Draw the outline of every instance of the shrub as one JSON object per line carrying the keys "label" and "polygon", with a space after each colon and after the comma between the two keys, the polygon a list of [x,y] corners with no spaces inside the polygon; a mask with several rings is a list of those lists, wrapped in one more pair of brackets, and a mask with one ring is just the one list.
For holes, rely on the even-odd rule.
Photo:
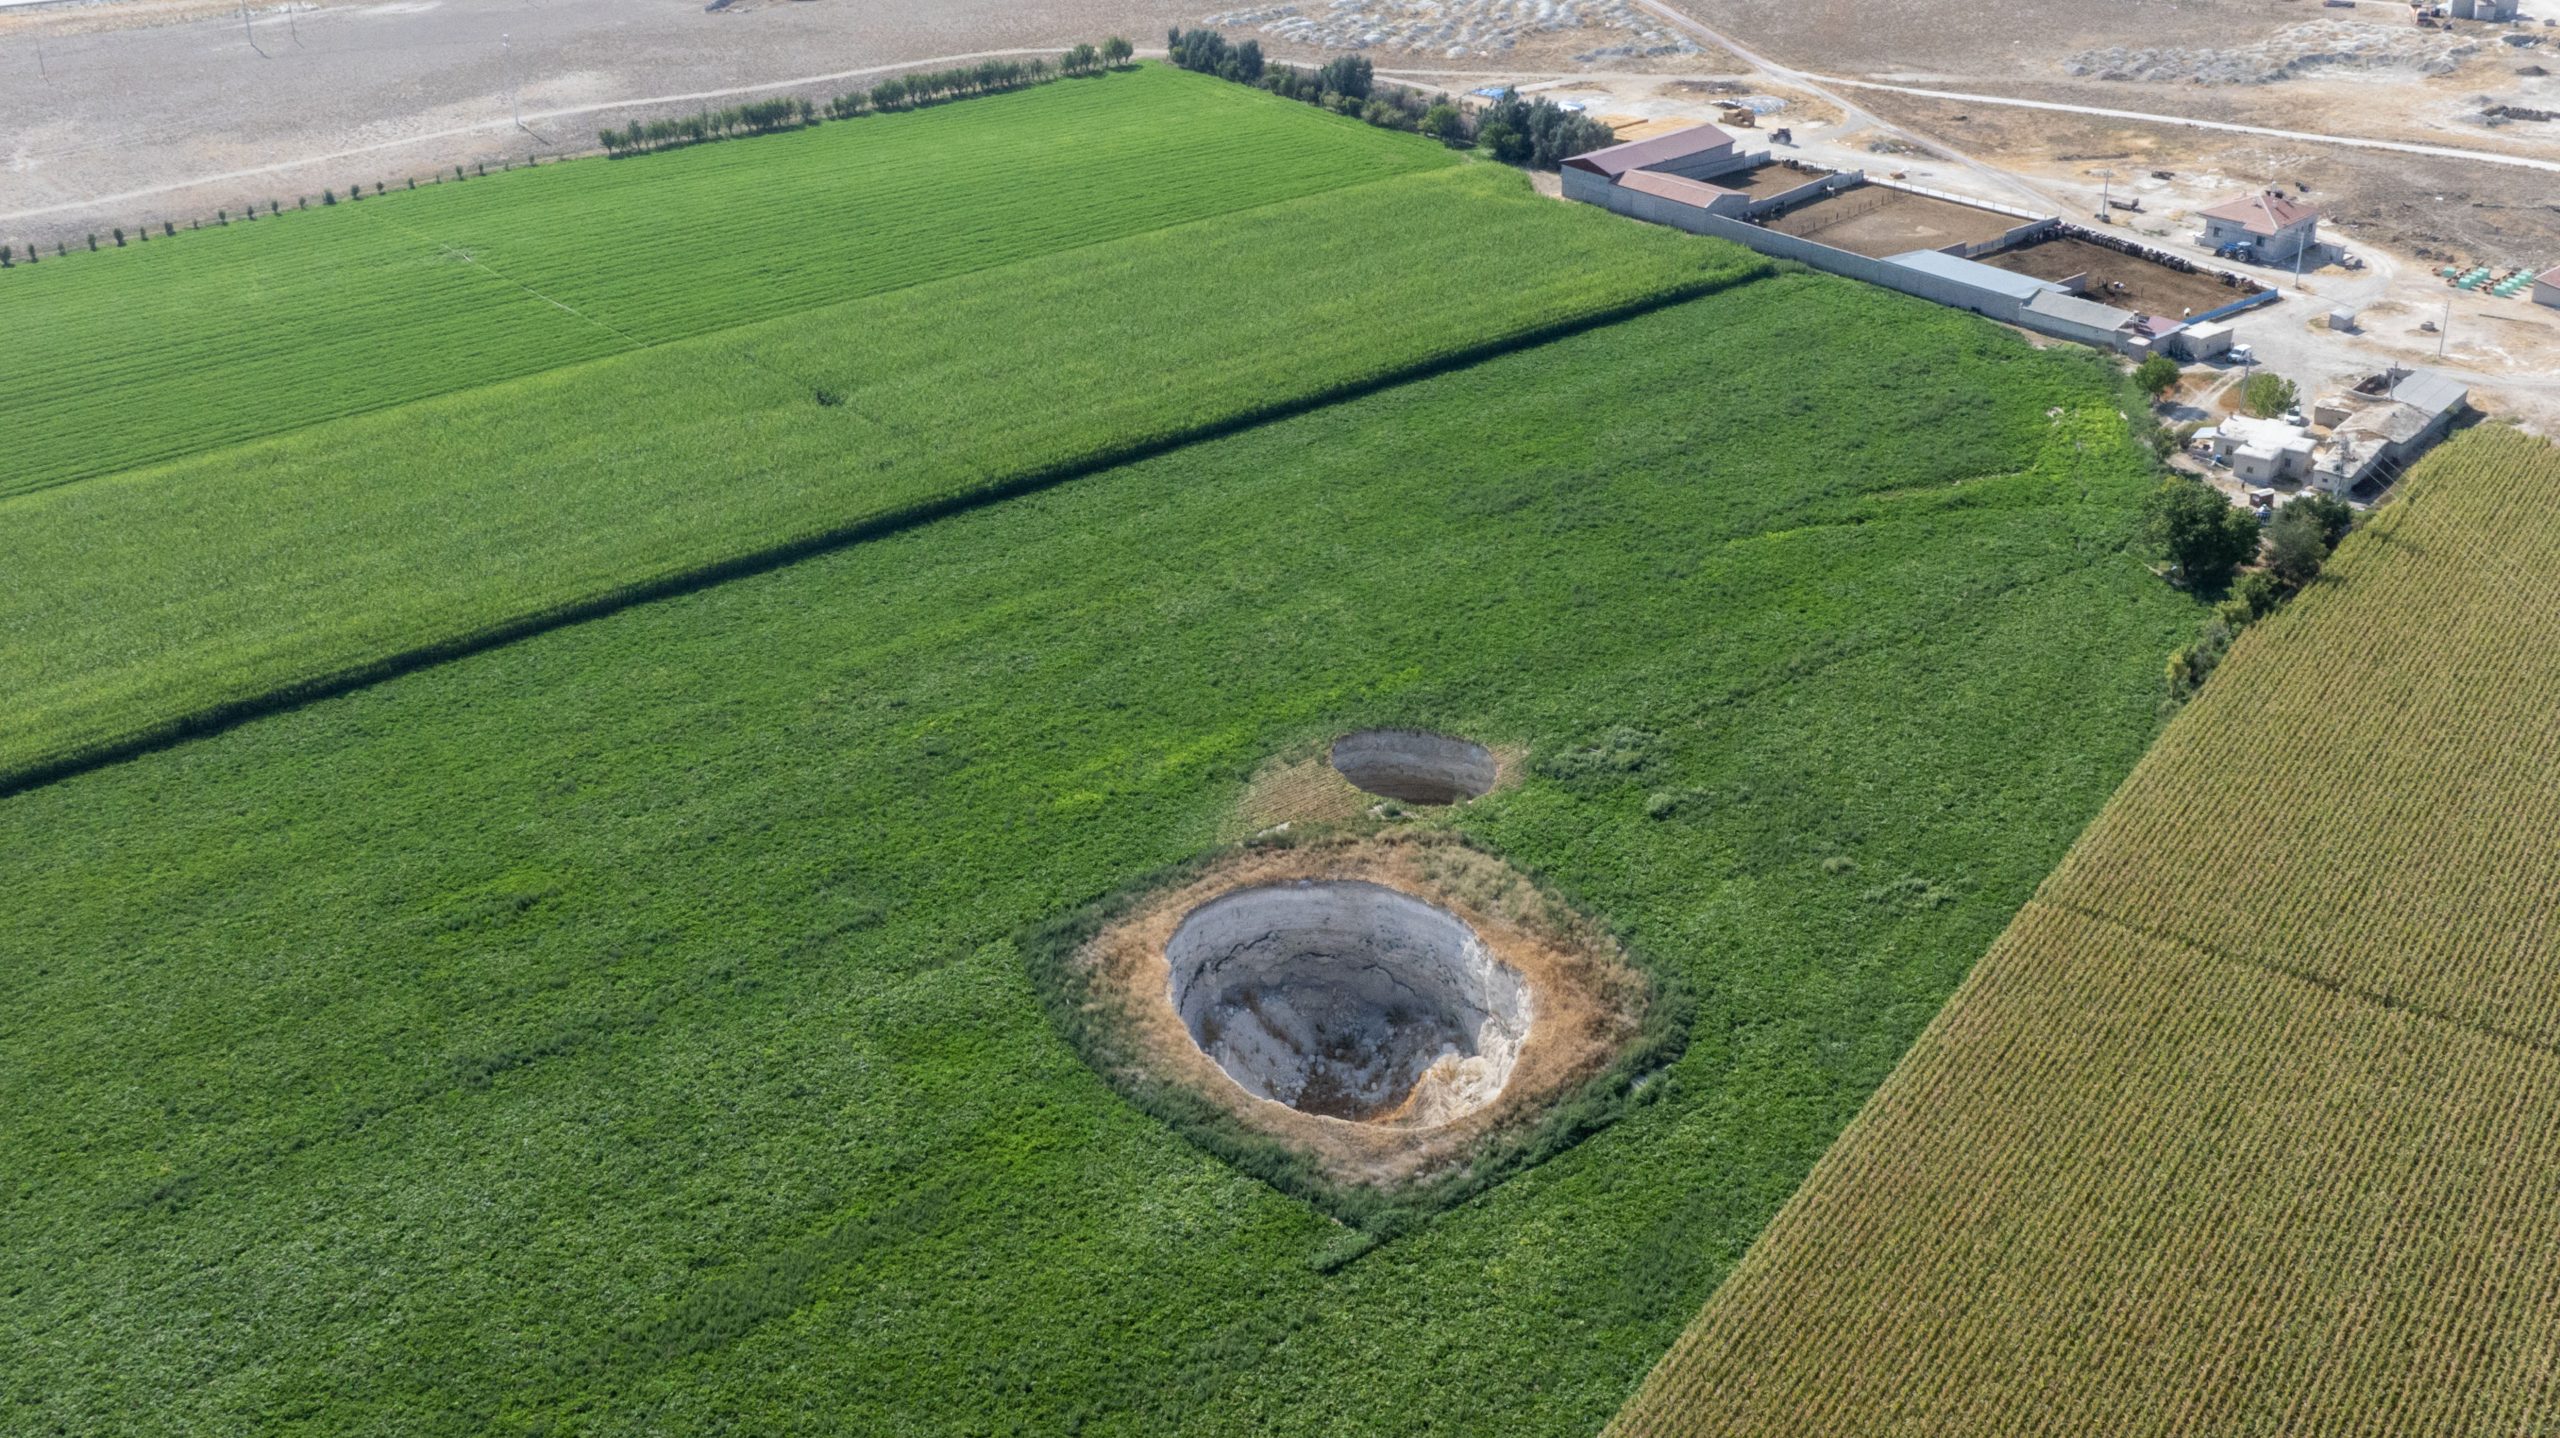
{"label": "shrub", "polygon": [[112,231],[114,242],[117,247],[124,247],[126,243],[125,232],[119,227],[115,227]]}
{"label": "shrub", "polygon": [[1125,37],[1114,35],[1107,38],[1101,48],[1101,56],[1105,63],[1116,66],[1128,62],[1134,54],[1134,45]]}
{"label": "shrub", "polygon": [[2300,511],[2316,518],[2320,525],[2326,547],[2332,551],[2352,531],[2357,519],[2356,511],[2343,500],[2329,494],[2315,493],[2298,499],[2288,507],[2288,513]]}
{"label": "shrub", "polygon": [[1444,100],[1435,103],[1426,110],[1419,124],[1420,132],[1453,146],[1463,146],[1467,141],[1464,112],[1450,102]]}
{"label": "shrub", "polygon": [[2254,571],[2241,576],[2234,586],[2232,602],[2241,606],[2246,620],[2261,618],[2275,610],[2283,600],[2283,591],[2274,578],[2265,572]]}

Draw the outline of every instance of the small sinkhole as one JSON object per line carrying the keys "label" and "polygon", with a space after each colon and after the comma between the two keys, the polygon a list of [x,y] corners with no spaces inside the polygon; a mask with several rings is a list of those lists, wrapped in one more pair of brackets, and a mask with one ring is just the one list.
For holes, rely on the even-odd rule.
{"label": "small sinkhole", "polygon": [[1166,944],[1173,1004],[1196,1044],[1247,1092],[1313,1115],[1365,1123],[1414,1126],[1444,1123],[1493,1101],[1507,1082],[1533,1019],[1531,995],[1519,972],[1497,959],[1468,923],[1436,906],[1381,884],[1350,880],[1293,882],[1232,890],[1189,911]]}
{"label": "small sinkhole", "polygon": [[1329,754],[1332,767],[1354,786],[1366,792],[1414,804],[1435,805],[1455,804],[1491,791],[1499,774],[1496,759],[1488,747],[1467,739],[1420,730],[1382,729],[1348,733],[1335,741]]}

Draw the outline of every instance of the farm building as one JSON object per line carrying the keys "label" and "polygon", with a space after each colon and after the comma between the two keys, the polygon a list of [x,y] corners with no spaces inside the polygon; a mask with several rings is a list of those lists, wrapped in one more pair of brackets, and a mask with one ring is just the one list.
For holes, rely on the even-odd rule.
{"label": "farm building", "polygon": [[1645,204],[1646,199],[1719,212],[1739,213],[1744,206],[1743,194],[1707,183],[1712,177],[1748,168],[1765,157],[1765,153],[1740,153],[1732,136],[1713,124],[1703,124],[1664,135],[1620,144],[1567,159],[1560,168],[1565,197],[1599,205],[1634,217],[1668,223],[1661,204]]}
{"label": "farm building", "polygon": [[2312,477],[2315,441],[2305,428],[2282,420],[2235,416],[2197,437],[2210,443],[2214,459],[2229,465],[2235,478],[2249,485],[2266,486],[2306,480]]}
{"label": "farm building", "polygon": [[2345,496],[2370,481],[2378,484],[2444,436],[2467,403],[2467,387],[2438,371],[2393,367],[2345,392],[2321,398],[2313,407],[2313,420],[2331,431],[2315,452],[2313,483],[2324,490]]}
{"label": "farm building", "polygon": [[2284,263],[2317,243],[2318,210],[2314,207],[2267,189],[2201,211],[2205,226],[2201,239],[2202,246],[2219,254],[2244,246],[2261,262]]}
{"label": "farm building", "polygon": [[2450,14],[2453,18],[2495,23],[2513,22],[2517,17],[2518,7],[2516,0],[2450,0]]}
{"label": "farm building", "polygon": [[2537,277],[2532,287],[2532,298],[2536,303],[2560,309],[2560,266],[2556,266]]}

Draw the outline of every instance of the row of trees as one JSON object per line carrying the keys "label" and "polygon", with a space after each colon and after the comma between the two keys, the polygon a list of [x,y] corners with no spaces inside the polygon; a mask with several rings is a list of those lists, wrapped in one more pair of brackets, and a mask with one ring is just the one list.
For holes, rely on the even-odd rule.
{"label": "row of trees", "polygon": [[1377,83],[1371,60],[1359,55],[1340,56],[1313,70],[1268,63],[1256,41],[1230,42],[1213,29],[1169,30],[1167,54],[1179,67],[1259,87],[1279,96],[1318,105],[1380,127],[1426,134],[1456,148],[1484,147],[1505,163],[1551,169],[1570,156],[1608,145],[1615,139],[1609,127],[1544,100],[1528,101],[1509,90],[1479,116],[1446,99],[1432,101],[1413,89]]}
{"label": "row of trees", "polygon": [[599,130],[598,139],[609,155],[621,156],[734,137],[802,127],[817,122],[816,105],[798,97],[780,97],[686,116],[635,122],[628,127]]}
{"label": "row of trees", "polygon": [[608,153],[618,156],[813,125],[822,118],[849,119],[869,114],[895,112],[1039,85],[1058,78],[1093,74],[1128,61],[1135,53],[1131,42],[1115,35],[1098,46],[1087,42],[1073,47],[1059,61],[992,59],[964,67],[892,76],[868,88],[836,96],[822,108],[808,100],[792,97],[771,99],[685,117],[639,122],[625,128],[600,130],[598,138]]}

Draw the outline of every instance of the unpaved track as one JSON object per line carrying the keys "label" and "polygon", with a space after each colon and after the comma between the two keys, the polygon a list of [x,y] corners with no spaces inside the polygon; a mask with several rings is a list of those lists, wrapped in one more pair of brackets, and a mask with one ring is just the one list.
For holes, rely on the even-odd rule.
{"label": "unpaved track", "polygon": [[2299,131],[2180,116],[1913,87],[1873,81],[1811,75],[1788,70],[1785,77],[1819,93],[1818,85],[1842,86],[1936,99],[2109,118],[2290,140],[2511,166],[2560,174],[2560,161],[2464,147],[2383,140],[2329,133]]}

